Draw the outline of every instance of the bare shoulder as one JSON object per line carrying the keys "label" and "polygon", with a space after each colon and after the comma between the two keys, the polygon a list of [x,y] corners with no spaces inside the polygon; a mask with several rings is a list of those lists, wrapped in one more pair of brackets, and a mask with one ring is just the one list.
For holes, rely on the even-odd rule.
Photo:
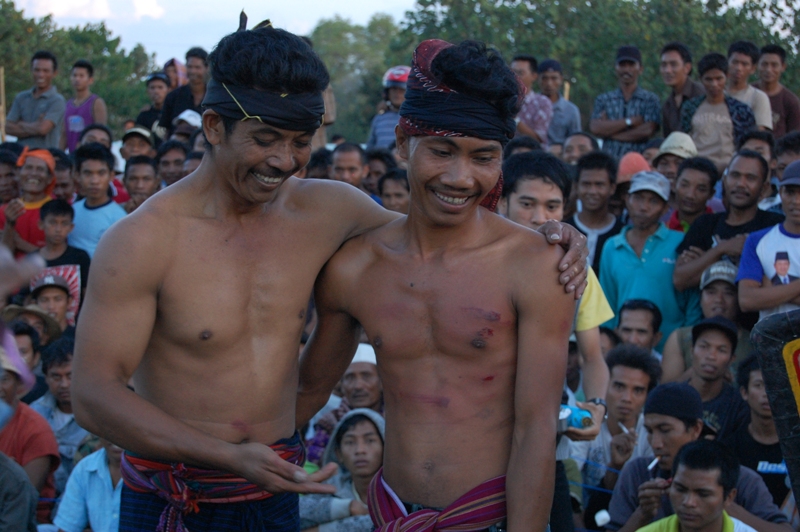
{"label": "bare shoulder", "polygon": [[516,271],[550,270],[557,271],[558,264],[565,253],[561,246],[549,244],[541,233],[508,220],[498,215],[492,215],[489,220],[499,237],[503,239],[504,246],[510,259],[509,266]]}

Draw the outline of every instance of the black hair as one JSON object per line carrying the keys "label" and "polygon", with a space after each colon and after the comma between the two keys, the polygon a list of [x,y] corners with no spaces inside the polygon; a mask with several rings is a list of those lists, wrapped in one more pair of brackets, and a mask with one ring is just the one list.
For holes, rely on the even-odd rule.
{"label": "black hair", "polygon": [[72,69],[73,70],[77,68],[81,68],[86,69],[90,78],[92,78],[94,73],[94,68],[91,63],[84,59],[80,59],[73,64]]}
{"label": "black hair", "polygon": [[482,42],[467,40],[455,45],[444,49],[432,60],[431,71],[435,77],[453,90],[470,97],[489,102],[498,113],[500,122],[517,116],[522,102],[521,86],[516,75],[508,66],[497,51],[489,48]]}
{"label": "black hair", "polygon": [[0,150],[0,164],[4,164],[12,167],[13,168],[17,168],[17,163],[19,156],[8,150]]}
{"label": "black hair", "polygon": [[576,184],[580,179],[581,172],[585,170],[606,170],[611,184],[615,184],[617,176],[618,164],[616,159],[605,152],[599,151],[592,151],[579,158],[576,165]]}
{"label": "black hair", "polygon": [[528,54],[517,54],[512,58],[512,62],[517,61],[525,61],[529,63],[531,72],[537,73],[538,69],[538,62],[536,58],[532,55]]}
{"label": "black hair", "polygon": [[346,433],[354,427],[365,421],[369,422],[375,429],[377,434],[383,440],[379,429],[369,417],[363,414],[356,414],[348,418],[339,426],[335,436],[335,447],[339,448],[341,444],[341,441]]}
{"label": "black hair", "polygon": [[208,59],[209,55],[207,51],[200,47],[192,47],[185,53],[185,58],[188,64],[189,59],[193,57],[201,59],[205,65],[209,64],[208,63]]}
{"label": "black hair", "polygon": [[164,142],[159,146],[155,159],[157,165],[159,164],[164,155],[166,155],[169,151],[176,150],[182,151],[185,157],[188,155],[189,151],[188,147],[182,142],[172,139],[174,140],[168,140]]}
{"label": "black hair", "polygon": [[22,154],[25,148],[21,143],[7,141],[0,143],[0,150],[4,150],[9,151],[13,153],[18,157]]}
{"label": "black hair", "polygon": [[157,174],[157,164],[156,160],[152,158],[145,155],[137,155],[137,156],[130,157],[126,163],[124,173],[124,177],[127,177],[130,168],[135,165],[150,165]]}
{"label": "black hair", "polygon": [[46,377],[50,367],[59,366],[68,363],[72,360],[74,351],[74,340],[66,336],[65,335],[52,342],[42,349],[42,372]]}
{"label": "black hair", "polygon": [[644,310],[651,313],[652,317],[651,323],[653,328],[653,332],[657,333],[660,329],[663,319],[660,309],[652,301],[644,299],[629,299],[623,303],[619,310],[618,315],[621,323],[623,312],[628,311]]}
{"label": "black hair", "polygon": [[760,53],[758,48],[753,42],[741,40],[734,43],[729,46],[727,54],[728,59],[735,53],[743,54],[751,58],[753,64],[755,65],[758,61]]}
{"label": "black hair", "polygon": [[710,187],[713,189],[720,177],[719,171],[714,163],[706,157],[693,157],[683,160],[679,165],[677,173],[678,177],[684,170],[689,169],[695,170],[704,173],[709,177],[710,183]]}
{"label": "black hair", "polygon": [[630,344],[622,344],[616,346],[606,354],[606,363],[610,372],[616,366],[622,366],[639,370],[648,375],[649,381],[647,389],[648,393],[657,385],[662,373],[661,363],[647,350],[641,347]]}
{"label": "black hair", "polygon": [[770,149],[770,153],[773,158],[775,158],[775,147],[776,147],[774,135],[771,131],[763,131],[756,129],[752,129],[742,134],[736,147],[737,151],[741,150],[743,145],[749,140],[759,140],[767,143]]}
{"label": "black hair", "polygon": [[67,200],[60,199],[52,199],[44,204],[40,209],[40,220],[44,221],[48,215],[59,216],[69,216],[71,220],[74,220],[74,209]]}
{"label": "black hair", "polygon": [[202,160],[206,152],[192,151],[186,155],[186,160]]}
{"label": "black hair", "polygon": [[[330,80],[327,70],[318,56],[303,39],[287,31],[270,27],[262,27],[254,30],[234,32],[222,38],[208,57],[211,78],[219,83],[248,88],[256,88],[260,90],[281,94],[319,93],[325,90]],[[226,133],[230,134],[238,120],[222,117]]]}
{"label": "black hair", "polygon": [[761,48],[759,58],[766,54],[773,54],[779,56],[782,64],[785,64],[787,55],[786,50],[782,47],[776,44],[768,44]]}
{"label": "black hair", "polygon": [[407,176],[407,171],[400,168],[391,169],[379,179],[377,184],[379,195],[383,194],[384,183],[389,180],[392,180],[402,184],[406,191],[410,192],[410,188]]}
{"label": "black hair", "polygon": [[56,57],[51,51],[41,50],[34,53],[31,59],[31,66],[35,60],[49,60],[52,62],[54,71],[58,71],[58,63]]}
{"label": "black hair", "polygon": [[102,124],[94,123],[96,124],[91,124],[85,127],[81,132],[79,138],[79,142],[82,141],[86,134],[90,131],[95,130],[99,130],[104,131],[108,136],[111,143],[114,139],[111,130],[106,126]]}
{"label": "black hair", "polygon": [[600,326],[599,331],[601,335],[606,335],[609,339],[613,345],[613,347],[620,345],[622,341],[618,334],[612,329],[604,326]]}
{"label": "black hair", "polygon": [[709,70],[716,69],[722,71],[727,77],[728,69],[728,62],[726,57],[719,53],[710,53],[702,57],[698,63],[698,70],[700,77],[704,76]]}
{"label": "black hair", "polygon": [[737,383],[739,387],[748,390],[750,378],[752,372],[761,370],[761,368],[757,356],[754,354],[749,356],[738,365],[736,371]]}
{"label": "black hair", "polygon": [[566,145],[567,141],[571,138],[577,136],[582,136],[587,138],[590,140],[592,147],[592,151],[598,151],[600,148],[599,143],[597,138],[591,134],[587,132],[582,131],[578,131],[571,134],[566,137],[563,145]]}
{"label": "black hair", "polygon": [[111,151],[102,144],[94,142],[78,147],[74,153],[74,167],[76,172],[80,172],[83,162],[90,160],[97,160],[106,164],[111,172],[113,173],[115,162],[115,158]]}
{"label": "black hair", "polygon": [[786,153],[791,153],[800,154],[800,131],[793,131],[779,138],[776,142],[775,156],[777,157]]}
{"label": "black hair", "polygon": [[73,165],[71,157],[65,152],[59,149],[55,148],[48,148],[55,161],[55,171],[61,171],[71,169]]}
{"label": "black hair", "polygon": [[509,141],[504,148],[503,157],[504,161],[511,157],[515,149],[520,148],[527,148],[531,151],[543,151],[542,145],[536,140],[526,135],[518,135]]}
{"label": "black hair", "polygon": [[720,473],[718,483],[723,489],[723,496],[727,498],[730,492],[735,489],[739,478],[740,463],[735,453],[727,446],[716,440],[699,439],[686,444],[680,449],[673,462],[672,474],[673,479],[681,465],[688,469],[707,471],[719,469]]}
{"label": "black hair", "polygon": [[339,141],[340,140],[346,140],[344,136],[340,134],[334,134],[331,138],[331,142],[335,143]]}
{"label": "black hair", "polygon": [[397,163],[394,157],[389,150],[382,148],[374,148],[366,152],[368,162],[374,160],[378,160],[382,162],[386,167],[387,171],[397,167]]}
{"label": "black hair", "polygon": [[[197,137],[204,134],[202,126],[198,128],[190,135],[188,145],[193,148]],[[204,139],[205,141],[205,136]]]}
{"label": "black hair", "polygon": [[753,159],[758,161],[761,169],[763,181],[769,180],[770,172],[769,164],[761,154],[753,150],[742,150],[735,153],[729,164],[729,168],[737,158]]}
{"label": "black hair", "polygon": [[41,339],[37,330],[26,322],[19,320],[15,320],[8,324],[8,327],[14,336],[27,336],[30,338],[33,352],[36,353],[40,351],[41,347]]}
{"label": "black hair", "polygon": [[692,63],[692,58],[691,53],[689,49],[686,45],[682,43],[677,41],[673,41],[668,43],[661,48],[660,56],[668,52],[676,52],[680,55],[683,62],[686,63]]}
{"label": "black hair", "polygon": [[313,152],[306,167],[307,171],[318,168],[327,168],[332,165],[332,151],[322,147]]}
{"label": "black hair", "polygon": [[363,165],[368,164],[367,154],[365,150],[358,144],[350,142],[346,142],[336,146],[332,153],[332,161],[334,156],[338,153],[348,153],[357,152],[360,156]]}
{"label": "black hair", "polygon": [[643,151],[654,148],[658,150],[663,143],[665,139],[662,137],[657,137],[649,140],[644,146]]}
{"label": "black hair", "polygon": [[517,185],[520,181],[538,179],[543,180],[556,186],[562,193],[564,203],[568,200],[570,193],[570,171],[568,166],[552,154],[541,151],[533,151],[514,155],[504,161],[502,168],[503,174],[503,184],[502,197],[507,198],[517,190]]}

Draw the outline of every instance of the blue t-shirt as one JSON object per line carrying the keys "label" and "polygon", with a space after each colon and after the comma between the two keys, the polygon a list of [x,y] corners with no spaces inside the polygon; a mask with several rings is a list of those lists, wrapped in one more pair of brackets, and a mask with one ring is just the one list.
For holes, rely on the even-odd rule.
{"label": "blue t-shirt", "polygon": [[108,532],[117,531],[119,527],[120,504],[123,481],[118,481],[117,485],[113,487],[105,449],[100,450],[86,457],[76,465],[69,479],[55,518],[54,523],[58,528],[67,532],[81,532],[89,526],[93,532]]}
{"label": "blue t-shirt", "polygon": [[[786,230],[783,223],[752,233],[747,237],[741,256],[736,282],[746,279],[755,281],[764,285],[781,285],[800,280],[800,234],[792,234]],[[800,306],[788,303],[776,307],[760,310],[760,319],[773,314],[798,309]]]}
{"label": "blue t-shirt", "polygon": [[86,200],[84,199],[72,204],[75,212],[74,221],[74,228],[68,238],[69,245],[85,250],[92,258],[99,242],[104,232],[117,221],[126,215],[124,208],[111,200],[102,206],[92,207],[86,206]]}

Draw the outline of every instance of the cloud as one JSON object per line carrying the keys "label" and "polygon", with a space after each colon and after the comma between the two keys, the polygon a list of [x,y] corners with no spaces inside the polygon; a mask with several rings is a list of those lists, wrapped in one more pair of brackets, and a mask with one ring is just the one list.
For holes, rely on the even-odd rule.
{"label": "cloud", "polygon": [[108,0],[18,0],[18,7],[23,8],[28,16],[42,17],[50,14],[57,18],[62,17],[77,18],[81,18],[89,20],[96,20],[114,18],[109,5]]}
{"label": "cloud", "polygon": [[132,0],[134,11],[134,17],[137,21],[146,16],[155,19],[161,18],[165,14],[165,9],[159,4],[157,0]]}

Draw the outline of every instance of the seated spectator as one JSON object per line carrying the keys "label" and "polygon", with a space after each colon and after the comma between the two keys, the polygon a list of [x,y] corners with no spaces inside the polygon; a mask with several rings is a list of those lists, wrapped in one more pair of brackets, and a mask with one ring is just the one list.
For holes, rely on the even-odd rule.
{"label": "seated spectator", "polygon": [[[36,513],[38,498],[38,493],[32,485],[24,469],[3,453],[0,453],[0,524],[4,530],[14,531],[37,532]],[[2,423],[0,423],[0,429],[2,429]]]}
{"label": "seated spectator", "polygon": [[[606,530],[632,532],[674,513],[670,500],[666,496],[675,457],[684,445],[700,438],[704,428],[702,399],[695,389],[684,383],[670,383],[657,386],[649,395],[644,407],[645,423],[649,442],[655,456],[639,457],[628,461],[621,472],[609,506],[610,522],[605,525]],[[791,531],[786,518],[772,502],[772,497],[760,477],[748,468],[740,467],[734,500],[728,506],[727,511],[734,517],[761,532]]]}
{"label": "seated spectator", "polygon": [[787,469],[784,463],[778,435],[769,403],[760,365],[756,356],[752,355],[740,364],[740,369],[737,375],[737,383],[742,397],[748,405],[750,410],[749,423],[745,423],[722,442],[730,446],[743,465],[757,472],[761,477],[772,495],[774,503],[783,510],[788,506],[791,491],[788,484]]}
{"label": "seated spectator", "polygon": [[[648,393],[657,385],[661,372],[658,362],[648,351],[632,345],[622,345],[611,350],[606,359],[610,374],[609,384],[605,397],[608,411],[597,438],[592,441],[570,442],[570,456],[582,471],[583,481],[587,486],[613,490],[619,471],[630,458],[653,455],[647,440],[642,411]],[[610,498],[605,492],[590,491],[584,522],[592,529],[594,515],[602,509],[607,509]]]}
{"label": "seated spectator", "polygon": [[19,197],[19,188],[17,176],[18,172],[17,164],[18,156],[7,150],[0,150],[0,208],[12,200]]}
{"label": "seated spectator", "polygon": [[[670,191],[669,181],[658,172],[640,172],[632,178],[627,204],[631,225],[625,227],[620,234],[613,237],[606,242],[601,259],[600,282],[612,308],[617,308],[628,299],[645,299],[653,302],[661,311],[663,318],[662,334],[667,337],[675,328],[696,322],[700,317],[699,294],[689,292],[683,293],[669,287],[675,265],[676,250],[682,239],[682,234],[668,229],[660,220],[667,210]],[[613,320],[608,326],[617,324]]]}
{"label": "seated spectator", "polygon": [[31,287],[31,296],[34,303],[46,312],[58,323],[62,337],[67,337],[74,340],[75,334],[75,326],[71,325],[68,316],[73,297],[69,283],[63,277],[49,273],[45,269],[45,275],[40,276]]}
{"label": "seated spectator", "polygon": [[725,93],[725,87],[728,70],[728,62],[722,54],[712,53],[705,56],[699,61],[698,66],[701,81],[707,94],[690,99],[684,104],[681,113],[681,129],[692,137],[699,155],[712,160],[721,173],[727,165],[734,153],[735,146],[742,135],[755,126],[755,118],[750,107]]}
{"label": "seated spectator", "polygon": [[369,170],[367,176],[363,181],[364,188],[372,195],[380,195],[378,188],[378,180],[389,171],[397,167],[397,163],[389,150],[382,148],[374,148],[366,152]]}
{"label": "seated spectator", "polygon": [[566,137],[563,148],[561,159],[566,163],[570,165],[575,165],[580,157],[593,151],[598,151],[600,148],[598,141],[594,136],[586,132],[576,132]]}
{"label": "seated spectator", "polygon": [[750,234],[745,242],[737,280],[739,284],[739,303],[743,311],[759,311],[760,319],[776,313],[790,311],[800,308],[800,241],[800,161],[795,161],[785,169],[780,185],[781,202],[786,216],[785,221],[772,227]]}
{"label": "seated spectator", "polygon": [[188,154],[188,149],[183,143],[173,140],[169,140],[160,144],[155,158],[158,170],[158,177],[161,183],[162,188],[166,187],[182,179],[183,175],[183,164]]}
{"label": "seated spectator", "polygon": [[109,150],[95,143],[90,145],[82,145],[75,153],[75,170],[84,198],[73,205],[75,211],[74,228],[70,236],[70,244],[84,250],[92,257],[100,239],[107,229],[115,222],[126,215],[124,208],[112,200],[108,193],[114,167],[114,157]]}
{"label": "seated spectator", "polygon": [[72,409],[71,395],[72,361],[74,346],[74,341],[69,338],[61,338],[43,350],[43,357],[42,368],[48,387],[48,392],[38,400],[31,404],[31,408],[40,414],[48,423],[52,429],[58,443],[61,462],[59,469],[55,473],[55,484],[57,493],[63,493],[67,480],[73,468],[73,458],[78,447],[88,433],[76,423]]}
{"label": "seated spectator", "polygon": [[34,304],[30,304],[26,306],[14,305],[13,304],[5,307],[2,312],[1,318],[6,322],[10,322],[15,320],[19,320],[33,327],[39,335],[41,346],[45,346],[61,336],[61,330],[57,321],[52,318],[45,310]]}
{"label": "seated spectator", "polygon": [[184,177],[194,172],[200,165],[204,156],[205,152],[203,151],[193,151],[188,154],[183,164],[182,170],[184,174]]}
{"label": "seated spectator", "polygon": [[505,147],[503,153],[503,159],[504,161],[515,154],[524,153],[532,151],[542,151],[542,144],[530,137],[525,135],[519,135],[511,139]]}
{"label": "seated spectator", "polygon": [[735,155],[722,179],[725,201],[729,211],[702,215],[696,219],[685,235],[677,250],[679,257],[674,268],[673,281],[677,290],[684,290],[698,286],[702,272],[711,265],[725,258],[738,265],[746,235],[775,225],[783,220],[783,215],[759,210],[758,203],[762,195],[769,185],[769,164],[761,155],[754,151],[746,150]]}
{"label": "seated spectator", "polygon": [[699,392],[703,403],[703,421],[706,428],[712,430],[718,439],[724,439],[744,425],[748,417],[747,406],[734,387],[726,380],[737,344],[738,331],[734,323],[722,316],[716,316],[703,320],[692,328],[692,347],[693,359],[688,383]]}
{"label": "seated spectator", "polygon": [[713,211],[709,204],[714,194],[715,186],[719,178],[719,174],[713,162],[703,157],[692,157],[681,162],[677,172],[677,178],[674,189],[675,198],[674,203],[674,209],[667,223],[668,228],[685,234],[697,218],[704,214],[711,214]]}
{"label": "seated spectator", "polygon": [[94,532],[116,532],[119,528],[119,517],[122,486],[120,468],[122,449],[106,440],[101,440],[102,448],[80,461],[74,468],[66,485],[54,522],[59,531],[68,532],[82,532],[89,528]]}
{"label": "seated spectator", "polygon": [[149,157],[141,155],[130,157],[126,164],[123,182],[131,198],[123,207],[127,213],[131,213],[160,189],[160,183],[157,176],[157,165],[155,160]]}
{"label": "seated spectator", "polygon": [[[769,164],[770,170],[770,183],[769,190],[765,192],[765,197],[759,201],[759,209],[764,210],[768,210],[775,205],[780,203],[780,199],[778,193],[777,181],[774,177],[774,173],[777,163],[775,152],[776,152],[776,147],[774,135],[769,131],[752,130],[744,134],[737,145],[737,151],[750,150],[754,151],[762,155]],[[717,196],[721,197],[721,187],[718,187]]]}
{"label": "seated spectator", "polygon": [[[663,144],[665,139],[661,137],[657,137],[648,141],[645,146],[641,154],[651,169],[654,169],[654,160],[658,154],[660,150],[661,145]],[[637,153],[635,152],[629,152],[632,153]]]}
{"label": "seated spectator", "polygon": [[17,367],[12,363],[4,350],[0,349],[0,366],[4,371],[0,377],[0,398],[15,411],[7,424],[0,432],[0,452],[13,460],[23,468],[42,499],[37,506],[37,522],[49,524],[56,494],[53,474],[59,466],[60,460],[58,446],[52,430],[43,417],[27,405],[19,401],[19,397],[25,394],[28,390],[22,380]]}
{"label": "seated spectator", "polygon": [[582,207],[580,212],[564,221],[569,224],[579,229],[587,238],[587,245],[589,249],[588,261],[592,266],[596,274],[599,274],[600,262],[603,246],[608,239],[620,233],[624,225],[609,209],[609,201],[615,190],[617,174],[617,164],[613,157],[601,151],[595,151],[583,156],[578,160],[576,168],[577,173],[575,180],[577,195]]}
{"label": "seated spectator", "polygon": [[18,320],[10,322],[7,326],[14,336],[16,345],[20,355],[31,372],[34,372],[36,382],[32,389],[24,396],[20,399],[24,404],[30,404],[44,395],[49,389],[44,376],[35,373],[34,370],[38,369],[41,361],[41,347],[39,334],[33,327],[26,323]]}
{"label": "seated spectator", "polygon": [[205,147],[206,139],[201,125],[191,136],[188,144],[191,152],[205,152]]}
{"label": "seated spectator", "polygon": [[357,408],[346,413],[335,427],[322,459],[322,466],[335,461],[339,466],[339,471],[324,483],[336,486],[336,492],[332,495],[313,494],[301,496],[299,504],[300,508],[301,529],[307,532],[371,532],[374,528],[366,505],[369,484],[382,465],[385,428],[385,422],[382,416],[373,410],[365,408]]}
{"label": "seated spectator", "polygon": [[81,249],[68,245],[68,238],[74,227],[75,210],[66,200],[58,199],[47,203],[40,209],[40,226],[45,234],[45,246],[37,252],[44,260],[48,268],[63,266],[75,271],[80,282],[80,288],[81,300],[87,287],[90,264],[90,258],[87,252]]}
{"label": "seated spectator", "polygon": [[740,469],[739,462],[731,450],[718,442],[706,440],[699,440],[687,444],[680,450],[674,461],[672,472],[672,481],[668,490],[669,500],[676,513],[640,529],[641,532],[667,532],[692,531],[715,532],[756,532],[755,529],[732,517],[724,509],[734,501]]}
{"label": "seated spectator", "polygon": [[122,146],[119,153],[126,162],[132,157],[141,156],[153,157],[155,153],[153,146],[153,133],[149,130],[139,126],[135,126],[125,132],[122,138]]}
{"label": "seated spectator", "polygon": [[[740,316],[736,282],[737,267],[727,261],[719,261],[705,270],[701,278],[701,289],[700,304],[704,319],[716,316],[721,316],[737,324]],[[689,379],[692,362],[692,326],[687,326],[674,330],[665,344],[662,365],[664,373],[662,383]],[[738,333],[737,344],[734,353],[734,359],[731,365],[731,371],[735,373],[737,365],[752,352],[752,345],[750,341],[750,331],[737,325]]]}
{"label": "seated spectator", "polygon": [[83,146],[89,144],[98,143],[110,150],[113,142],[113,135],[111,131],[107,126],[100,124],[91,124],[82,131],[79,140],[79,146]]}
{"label": "seated spectator", "polygon": [[365,343],[360,343],[353,360],[341,379],[341,388],[343,397],[339,407],[325,415],[313,424],[314,436],[307,443],[307,461],[319,465],[324,451],[330,440],[334,428],[346,413],[355,408],[367,408],[382,414],[383,410],[383,401],[382,386],[377,372],[376,357],[372,346]]}
{"label": "seated spectator", "polygon": [[306,178],[313,179],[331,179],[332,167],[332,152],[324,148],[321,148],[312,153],[306,168]]}
{"label": "seated spectator", "polygon": [[378,191],[384,207],[388,210],[404,214],[408,214],[410,199],[410,187],[408,182],[406,170],[398,168],[393,168],[381,177],[378,182]]}
{"label": "seated spectator", "polygon": [[601,351],[604,357],[614,348],[621,344],[622,342],[621,338],[617,335],[615,331],[607,327],[602,326],[599,327],[600,337]]}
{"label": "seated spectator", "polygon": [[778,180],[782,179],[783,173],[786,167],[793,162],[800,159],[800,131],[796,131],[790,133],[783,137],[777,139],[775,149],[776,163],[775,174]]}
{"label": "seated spectator", "polygon": [[655,170],[663,175],[670,181],[671,189],[671,198],[670,203],[674,208],[674,196],[679,167],[683,161],[697,156],[697,149],[689,134],[677,131],[670,134],[663,142],[659,148],[658,154],[653,159],[651,165]]}
{"label": "seated spectator", "polygon": [[613,214],[624,224],[628,224],[628,215],[626,207],[632,177],[636,174],[643,171],[650,171],[651,167],[647,160],[640,154],[636,152],[629,152],[620,159],[617,175],[615,191],[609,200],[609,210]]}
{"label": "seated spectator", "polygon": [[55,160],[55,186],[53,190],[53,197],[56,199],[62,199],[71,204],[78,199],[77,190],[77,184],[74,179],[72,173],[72,159],[63,151],[51,148],[49,150]]}
{"label": "seated spectator", "polygon": [[657,306],[649,300],[643,299],[632,299],[623,303],[618,314],[618,325],[615,331],[623,344],[636,346],[646,350],[660,362],[663,355],[654,348],[661,342],[663,335],[660,331],[663,320],[662,314]]}
{"label": "seated spectator", "polygon": [[171,140],[177,141],[182,143],[188,146],[193,134],[197,131],[197,128],[193,127],[187,123],[183,122],[176,126],[173,131],[169,138]]}

